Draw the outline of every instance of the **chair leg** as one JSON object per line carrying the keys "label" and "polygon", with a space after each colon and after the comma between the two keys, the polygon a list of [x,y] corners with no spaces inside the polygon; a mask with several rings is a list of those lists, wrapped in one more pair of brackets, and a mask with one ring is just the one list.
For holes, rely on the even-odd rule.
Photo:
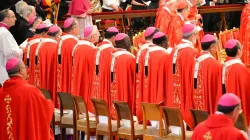
{"label": "chair leg", "polygon": [[76,140],[79,140],[79,132],[81,131],[76,130],[75,137]]}
{"label": "chair leg", "polygon": [[96,140],[100,140],[100,135],[96,134]]}
{"label": "chair leg", "polygon": [[66,128],[61,128],[61,135],[60,140],[66,140]]}
{"label": "chair leg", "polygon": [[85,133],[86,137],[87,140],[90,140],[90,133]]}

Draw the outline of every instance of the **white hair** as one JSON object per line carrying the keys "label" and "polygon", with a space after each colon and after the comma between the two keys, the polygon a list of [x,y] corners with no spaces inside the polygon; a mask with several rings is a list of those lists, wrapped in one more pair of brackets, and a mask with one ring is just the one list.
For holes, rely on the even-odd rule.
{"label": "white hair", "polygon": [[28,6],[26,6],[23,8],[22,8],[20,13],[24,18],[28,17],[28,15],[32,13],[35,8],[33,7],[35,6],[26,5]]}
{"label": "white hair", "polygon": [[22,1],[18,1],[15,5],[16,13],[20,14],[22,9],[29,4],[25,3],[27,2],[20,0]]}

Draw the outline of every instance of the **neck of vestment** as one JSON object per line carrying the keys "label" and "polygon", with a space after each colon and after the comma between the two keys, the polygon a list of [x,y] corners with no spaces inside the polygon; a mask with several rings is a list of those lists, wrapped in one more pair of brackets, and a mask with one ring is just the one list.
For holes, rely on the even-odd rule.
{"label": "neck of vestment", "polygon": [[6,24],[2,22],[0,22],[0,27],[3,27],[7,29],[8,31],[10,27]]}

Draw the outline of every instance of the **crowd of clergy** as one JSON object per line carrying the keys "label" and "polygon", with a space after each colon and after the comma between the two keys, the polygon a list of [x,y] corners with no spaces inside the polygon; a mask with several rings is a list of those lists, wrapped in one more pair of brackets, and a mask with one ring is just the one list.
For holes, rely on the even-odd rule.
{"label": "crowd of clergy", "polygon": [[[243,52],[243,47],[239,41],[235,39],[228,40],[225,45],[227,57],[223,65],[214,57],[218,49],[218,40],[214,35],[204,34],[198,21],[200,17],[195,8],[190,12],[191,4],[185,0],[178,2],[174,0],[169,1],[162,1],[156,17],[156,27],[148,27],[144,32],[145,41],[139,45],[138,51],[131,53],[133,49],[129,35],[120,32],[116,27],[110,27],[105,30],[103,40],[99,41],[100,35],[98,28],[94,25],[83,28],[83,38],[79,38],[80,28],[77,18],[69,18],[64,21],[63,29],[56,25],[47,26],[43,23],[37,24],[34,35],[23,42],[19,47],[8,29],[15,24],[15,15],[9,8],[0,12],[0,75],[1,80],[0,97],[0,110],[1,114],[0,121],[0,139],[37,139],[53,139],[49,127],[54,110],[60,106],[57,96],[57,92],[63,92],[82,97],[86,103],[90,112],[94,113],[93,106],[89,98],[97,98],[105,100],[110,110],[111,119],[117,119],[115,109],[112,103],[113,100],[123,101],[127,102],[133,114],[141,123],[143,118],[140,102],[155,103],[165,106],[177,108],[181,111],[184,120],[190,129],[194,129],[193,122],[189,109],[205,110],[212,115],[205,123],[201,123],[195,131],[192,139],[197,140],[206,139],[203,135],[209,134],[214,139],[248,139],[245,134],[234,128],[234,124],[239,114],[243,111],[248,125],[250,120],[249,102],[250,87],[247,83],[250,79],[250,72],[240,58]],[[53,101],[45,99],[38,88],[50,90]],[[32,24],[37,18],[29,18]],[[33,130],[37,133],[28,133],[28,130]]]}

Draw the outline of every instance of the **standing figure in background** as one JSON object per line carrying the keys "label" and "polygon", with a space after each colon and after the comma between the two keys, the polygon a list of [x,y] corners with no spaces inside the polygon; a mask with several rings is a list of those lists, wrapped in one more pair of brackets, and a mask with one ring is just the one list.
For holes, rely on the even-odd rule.
{"label": "standing figure in background", "polygon": [[92,9],[91,8],[91,4],[90,0],[72,0],[72,1],[69,8],[68,14],[72,16],[73,17],[77,18],[79,23],[80,29],[80,37],[82,38],[84,37],[83,32],[84,34],[84,29],[85,27],[93,25],[92,21],[92,17],[91,14],[92,14],[94,10]]}
{"label": "standing figure in background", "polygon": [[[146,28],[147,26],[144,18],[132,18],[132,27],[137,30],[138,30],[145,27]],[[143,1],[144,0],[132,0],[131,5],[132,3],[132,10],[145,10],[147,9],[146,5],[147,6]]]}
{"label": "standing figure in background", "polygon": [[9,78],[6,70],[5,67],[7,60],[12,57],[17,57],[21,59],[23,54],[23,53],[22,49],[19,48],[14,38],[10,32],[9,33],[8,29],[15,24],[15,20],[16,20],[14,12],[10,10],[6,9],[1,11],[0,12],[0,51],[0,84],[2,84]]}

